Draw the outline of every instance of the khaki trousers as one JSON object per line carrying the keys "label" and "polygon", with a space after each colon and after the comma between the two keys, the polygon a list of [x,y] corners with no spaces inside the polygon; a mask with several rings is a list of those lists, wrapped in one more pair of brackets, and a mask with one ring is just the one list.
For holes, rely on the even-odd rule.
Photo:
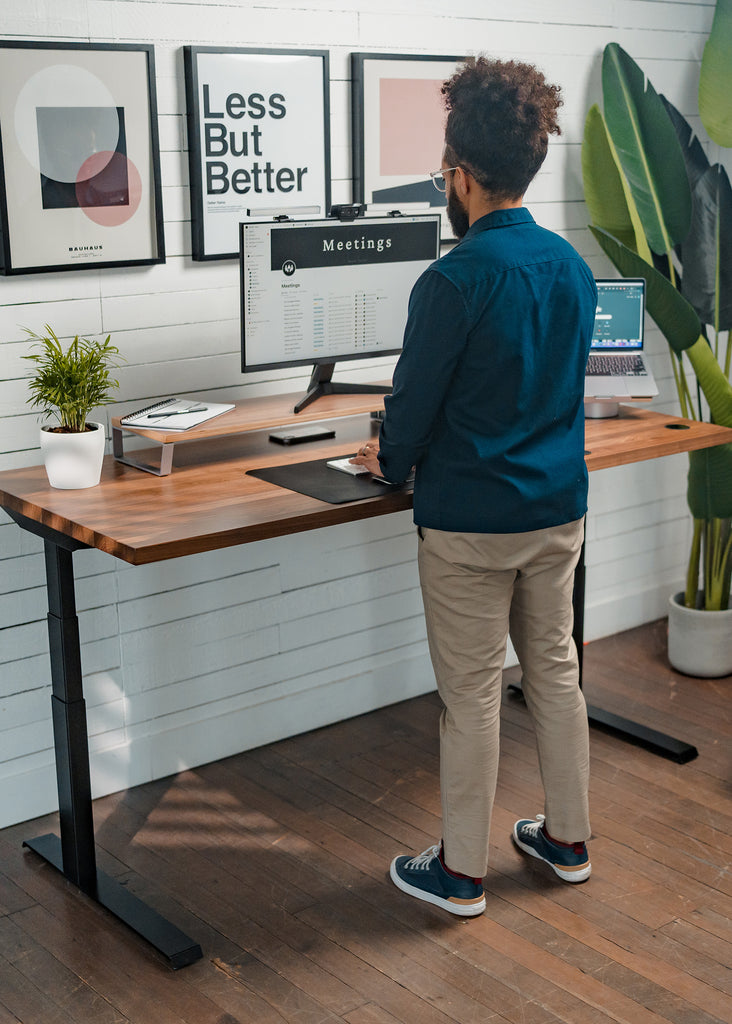
{"label": "khaki trousers", "polygon": [[[480,878],[487,872],[489,832],[498,768],[502,672],[509,632],[523,671],[523,693],[535,728],[541,776],[544,787],[546,826],[553,837],[566,842],[585,841],[590,835],[588,811],[589,743],[586,706],[578,683],[578,658],[572,635],[573,619],[572,601],[573,575],[581,548],[584,520],[560,526],[518,534],[460,534],[421,528],[418,558],[430,653],[443,708],[440,725],[440,760],[444,855],[450,869]],[[519,816],[533,817],[536,809],[524,809]]]}

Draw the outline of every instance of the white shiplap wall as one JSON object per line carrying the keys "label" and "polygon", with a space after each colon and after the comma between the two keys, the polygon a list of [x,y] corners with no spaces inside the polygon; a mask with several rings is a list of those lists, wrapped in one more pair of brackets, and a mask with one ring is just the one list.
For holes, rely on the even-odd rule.
{"label": "white shiplap wall", "polygon": [[[108,415],[161,394],[195,392],[214,399],[302,389],[306,377],[287,371],[244,380],[239,372],[237,271],[234,262],[191,263],[182,48],[185,43],[327,48],[331,55],[333,202],[351,201],[349,52],[364,50],[438,54],[484,52],[534,61],[564,87],[563,130],[526,201],[539,222],[566,235],[601,276],[610,270],[587,230],[580,171],[580,146],[585,112],[600,96],[600,57],[604,44],[615,39],[633,55],[655,83],[695,124],[698,64],[714,4],[657,0],[515,0],[510,6],[489,0],[259,0],[33,0],[4,0],[0,19],[3,38],[155,43],[167,264],[151,267],[0,278],[0,469],[38,463],[36,416],[26,408],[24,325],[37,330],[49,321],[60,335],[111,333],[128,361],[120,372],[122,405]],[[93,550],[75,555],[95,794],[110,792],[424,691],[433,686],[424,640],[410,514],[374,520],[135,569]],[[681,578],[688,531],[684,498],[685,460],[681,457],[593,475],[588,536],[587,637],[599,637],[663,615],[667,595]],[[42,546],[0,514],[0,826],[41,814],[55,807]],[[676,412],[666,344],[651,324],[649,349],[662,392],[654,407]],[[360,370],[363,380],[390,374],[391,362],[381,362]]]}

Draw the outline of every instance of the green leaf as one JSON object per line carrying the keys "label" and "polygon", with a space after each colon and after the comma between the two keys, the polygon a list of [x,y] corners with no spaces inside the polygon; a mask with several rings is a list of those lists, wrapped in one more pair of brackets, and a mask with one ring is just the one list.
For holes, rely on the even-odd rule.
{"label": "green leaf", "polygon": [[702,122],[710,138],[719,145],[726,147],[732,146],[732,58],[732,0],[717,0],[711,31],[703,52],[699,85],[699,110]]}
{"label": "green leaf", "polygon": [[629,277],[643,277],[646,281],[646,304],[648,311],[666,338],[670,346],[677,355],[691,348],[699,339],[701,332],[701,323],[693,308],[664,275],[610,235],[594,227],[589,228],[622,276]]}
{"label": "green leaf", "polygon": [[[592,223],[611,234],[629,248],[638,252],[638,241],[628,199],[633,200],[626,193],[627,186],[620,173],[610,138],[600,108],[595,104],[590,109],[586,117],[582,149],[582,168],[585,199]],[[645,238],[641,229],[640,236],[645,244]]]}
{"label": "green leaf", "polygon": [[685,350],[708,404],[713,423],[732,428],[732,386],[717,362],[707,340],[702,336],[690,347]]}
{"label": "green leaf", "polygon": [[689,453],[689,466],[687,500],[692,516],[696,519],[729,518],[732,514],[732,444],[728,444]]}
{"label": "green leaf", "polygon": [[710,166],[709,162],[700,141],[689,124],[680,112],[661,93],[660,98],[675,130],[680,145],[686,168],[688,179],[692,193],[696,183]]}
{"label": "green leaf", "polygon": [[680,144],[660,97],[633,59],[616,43],[609,43],[604,50],[602,73],[605,119],[619,159],[637,207],[650,248],[659,255],[669,252],[688,234],[691,217],[691,196]]}
{"label": "green leaf", "polygon": [[693,193],[694,213],[691,229],[681,249],[683,263],[682,292],[692,305],[703,322],[714,326],[716,331],[729,330],[732,326],[732,187],[724,169],[717,164],[708,168],[696,183]]}

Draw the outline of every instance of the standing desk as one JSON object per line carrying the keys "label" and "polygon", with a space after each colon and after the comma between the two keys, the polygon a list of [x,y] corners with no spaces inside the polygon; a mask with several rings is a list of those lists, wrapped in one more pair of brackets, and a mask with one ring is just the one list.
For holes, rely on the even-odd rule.
{"label": "standing desk", "polygon": [[[165,476],[141,471],[107,455],[98,487],[67,491],[50,488],[42,465],[0,472],[0,505],[19,526],[44,539],[54,735],[61,836],[44,835],[23,843],[61,871],[75,885],[137,931],[166,957],[172,968],[180,968],[202,957],[201,946],[96,867],[87,731],[72,554],[81,548],[97,548],[132,564],[144,564],[409,509],[413,495],[406,489],[334,506],[246,475],[252,469],[346,455],[378,429],[368,413],[383,403],[378,397],[342,395],[325,397],[299,417],[292,416],[293,395],[251,400],[220,418],[221,435],[215,436],[215,420],[205,424],[205,430],[176,436],[175,465]],[[731,442],[732,430],[622,406],[619,418],[586,421],[586,462],[591,471]],[[683,762],[696,754],[694,748],[591,707],[599,722],[627,737]],[[316,419],[336,428],[335,439],[283,448],[267,440],[271,427]],[[583,566],[580,563],[575,638],[582,651]]]}

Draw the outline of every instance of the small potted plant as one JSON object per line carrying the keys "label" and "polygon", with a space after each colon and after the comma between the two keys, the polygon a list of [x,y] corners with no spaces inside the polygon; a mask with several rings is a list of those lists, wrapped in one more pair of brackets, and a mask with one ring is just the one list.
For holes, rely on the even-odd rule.
{"label": "small potted plant", "polygon": [[64,489],[92,487],[99,482],[105,446],[104,424],[88,420],[91,410],[113,401],[110,392],[120,384],[110,376],[111,369],[121,361],[118,349],[111,343],[109,335],[104,341],[75,337],[66,350],[50,326],[45,324],[45,335],[40,335],[26,328],[26,332],[35,342],[35,351],[24,357],[34,364],[34,370],[29,379],[30,396],[28,402],[32,407],[41,409],[45,417],[55,417],[57,424],[41,426],[40,442],[43,460],[51,486]]}

